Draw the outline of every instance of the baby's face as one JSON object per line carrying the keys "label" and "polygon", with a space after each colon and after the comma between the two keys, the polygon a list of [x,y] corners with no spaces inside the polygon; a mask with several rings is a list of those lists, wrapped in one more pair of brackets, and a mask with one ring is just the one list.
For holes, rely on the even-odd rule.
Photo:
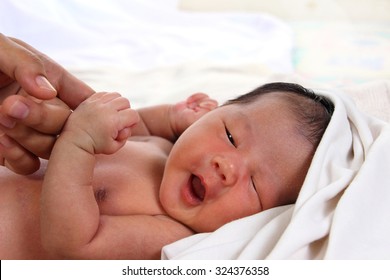
{"label": "baby's face", "polygon": [[298,134],[295,128],[296,121],[286,102],[280,98],[278,94],[266,94],[250,104],[241,105],[237,104],[222,106],[207,114],[187,129],[175,144],[168,158],[160,191],[160,198],[163,206],[169,215],[198,232],[206,232],[213,231],[227,222],[257,213],[270,208],[295,202],[314,152],[314,147],[302,136]]}

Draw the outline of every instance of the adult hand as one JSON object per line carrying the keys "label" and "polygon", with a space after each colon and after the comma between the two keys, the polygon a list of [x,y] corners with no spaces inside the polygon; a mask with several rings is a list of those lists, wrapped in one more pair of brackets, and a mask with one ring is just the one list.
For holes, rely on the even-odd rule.
{"label": "adult hand", "polygon": [[0,158],[0,164],[20,174],[30,174],[37,170],[40,164],[38,157],[48,158],[55,140],[70,113],[70,108],[73,109],[94,92],[89,86],[79,80],[54,61],[22,41],[0,34]]}

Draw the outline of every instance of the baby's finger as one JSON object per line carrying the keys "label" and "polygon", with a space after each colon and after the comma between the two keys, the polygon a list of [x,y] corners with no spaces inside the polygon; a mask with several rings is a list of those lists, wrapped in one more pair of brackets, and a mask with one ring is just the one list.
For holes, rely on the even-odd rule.
{"label": "baby's finger", "polygon": [[130,127],[127,127],[119,131],[117,136],[115,140],[118,141],[122,141],[126,140],[131,136],[132,132]]}
{"label": "baby's finger", "polygon": [[140,119],[138,112],[132,109],[125,109],[127,110],[122,110],[118,112],[120,120],[120,124],[119,125],[121,129],[128,127],[132,127],[138,123]]}
{"label": "baby's finger", "polygon": [[16,173],[24,175],[31,174],[38,170],[40,166],[40,160],[35,156],[26,150],[14,141],[3,132],[0,131],[0,165],[4,166]]}
{"label": "baby's finger", "polygon": [[119,112],[118,111],[119,117],[118,131],[115,139],[118,141],[121,141],[126,139],[130,137],[131,136],[132,128],[133,127],[138,123],[140,119],[139,115],[137,111],[130,109],[126,109],[128,110],[123,110]]}
{"label": "baby's finger", "polygon": [[114,108],[119,111],[129,109],[131,107],[128,99],[123,97],[119,95],[115,98],[114,98],[110,101],[110,105]]}
{"label": "baby's finger", "polygon": [[206,99],[208,100],[204,100],[199,103],[199,107],[206,110],[210,111],[218,107],[218,102],[216,100],[210,99]]}
{"label": "baby's finger", "polygon": [[193,94],[186,99],[185,103],[187,107],[187,108],[195,110],[198,108],[198,105],[200,101],[205,99],[209,96],[203,93],[196,93],[194,94]]}
{"label": "baby's finger", "polygon": [[200,100],[209,98],[209,96],[208,95],[204,93],[198,92],[199,93],[195,93],[188,97],[187,100],[188,103],[198,102]]}
{"label": "baby's finger", "polygon": [[187,107],[196,111],[200,109],[204,109],[208,111],[210,111],[214,109],[218,106],[218,102],[215,100],[210,98],[207,94],[203,93],[196,93],[187,98],[186,103],[187,103]]}

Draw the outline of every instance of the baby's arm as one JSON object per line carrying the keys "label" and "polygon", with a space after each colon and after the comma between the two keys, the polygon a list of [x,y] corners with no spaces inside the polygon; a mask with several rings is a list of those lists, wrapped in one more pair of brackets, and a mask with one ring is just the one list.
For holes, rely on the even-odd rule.
{"label": "baby's arm", "polygon": [[62,132],[54,146],[43,182],[41,206],[41,231],[43,244],[49,248],[55,248],[60,251],[64,250],[68,251],[77,250],[84,245],[89,243],[98,232],[100,220],[100,213],[94,195],[92,187],[92,180],[95,163],[95,154],[103,153],[107,154],[114,153],[122,147],[131,133],[131,129],[139,119],[138,113],[130,109],[129,102],[116,93],[96,93],[81,104],[70,116]]}
{"label": "baby's arm", "polygon": [[210,99],[208,95],[201,93],[196,93],[187,98],[186,100],[172,105],[161,105],[144,108],[137,110],[141,117],[140,122],[136,125],[132,131],[132,135],[153,135],[165,138],[174,142],[184,131],[188,127],[206,113],[216,108],[218,104],[215,100]]}

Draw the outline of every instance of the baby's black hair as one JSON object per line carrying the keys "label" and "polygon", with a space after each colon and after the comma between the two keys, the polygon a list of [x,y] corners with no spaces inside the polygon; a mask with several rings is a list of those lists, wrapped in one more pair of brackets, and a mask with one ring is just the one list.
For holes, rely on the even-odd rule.
{"label": "baby's black hair", "polygon": [[250,92],[228,101],[223,105],[238,104],[247,104],[256,101],[258,97],[268,94],[275,93],[285,93],[285,95],[280,95],[285,98],[291,106],[292,111],[297,118],[298,123],[297,128],[300,133],[309,141],[314,145],[317,146],[321,139],[329,123],[334,111],[334,105],[329,99],[321,95],[316,94],[315,92],[300,85],[293,83],[276,82],[265,84]]}

